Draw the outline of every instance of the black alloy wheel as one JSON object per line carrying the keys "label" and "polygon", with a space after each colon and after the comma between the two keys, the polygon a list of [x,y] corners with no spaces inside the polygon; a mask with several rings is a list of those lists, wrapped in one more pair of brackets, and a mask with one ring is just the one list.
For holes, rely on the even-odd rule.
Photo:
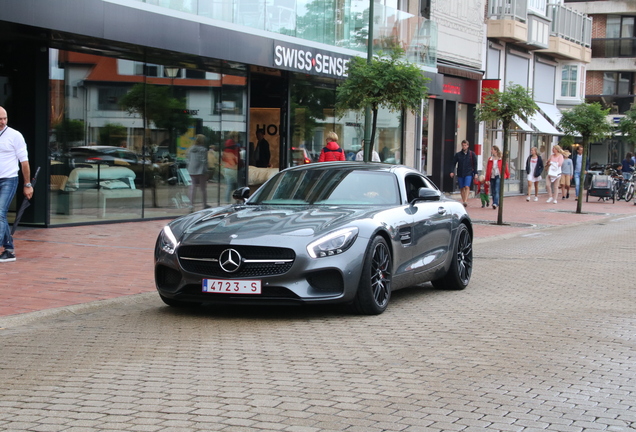
{"label": "black alloy wheel", "polygon": [[452,260],[448,271],[445,276],[438,280],[432,281],[434,287],[439,289],[452,290],[462,290],[466,288],[470,281],[473,267],[473,254],[472,237],[466,225],[461,223],[458,230],[456,246],[453,252]]}
{"label": "black alloy wheel", "polygon": [[356,296],[353,305],[355,311],[361,314],[370,315],[375,315],[380,314],[386,310],[391,296],[392,268],[392,257],[386,242],[382,237],[378,236],[373,239],[366,255],[363,267],[361,278]]}

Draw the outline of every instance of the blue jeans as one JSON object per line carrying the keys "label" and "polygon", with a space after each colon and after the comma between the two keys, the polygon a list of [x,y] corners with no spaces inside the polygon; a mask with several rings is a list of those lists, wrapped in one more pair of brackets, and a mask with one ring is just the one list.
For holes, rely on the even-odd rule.
{"label": "blue jeans", "polygon": [[18,183],[18,176],[11,178],[4,178],[0,179],[0,237],[2,240],[2,244],[5,250],[14,251],[13,241],[10,232],[10,228],[7,219],[7,213],[16,191]]}
{"label": "blue jeans", "polygon": [[490,179],[490,189],[492,197],[493,202],[493,206],[499,206],[499,192],[500,178],[501,177],[497,176]]}
{"label": "blue jeans", "polygon": [[575,184],[576,197],[578,198],[579,194],[580,184],[580,172],[576,172],[572,175],[574,176]]}

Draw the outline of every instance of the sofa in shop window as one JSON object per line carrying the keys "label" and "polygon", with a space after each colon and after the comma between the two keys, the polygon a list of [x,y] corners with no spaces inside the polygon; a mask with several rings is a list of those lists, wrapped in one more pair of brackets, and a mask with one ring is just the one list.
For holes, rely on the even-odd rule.
{"label": "sofa in shop window", "polygon": [[77,210],[97,209],[103,218],[109,206],[112,202],[135,201],[141,201],[142,191],[135,186],[136,175],[131,169],[121,166],[96,165],[74,168],[64,182],[64,187],[58,191],[57,204],[57,214],[74,214]]}

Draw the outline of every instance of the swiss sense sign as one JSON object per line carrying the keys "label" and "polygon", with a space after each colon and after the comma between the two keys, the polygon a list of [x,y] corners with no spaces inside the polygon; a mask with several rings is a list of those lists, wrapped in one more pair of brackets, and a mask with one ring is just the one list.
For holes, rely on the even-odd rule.
{"label": "swiss sense sign", "polygon": [[301,46],[281,43],[275,41],[274,46],[273,66],[277,68],[301,73],[339,78],[347,78],[347,65],[352,56]]}

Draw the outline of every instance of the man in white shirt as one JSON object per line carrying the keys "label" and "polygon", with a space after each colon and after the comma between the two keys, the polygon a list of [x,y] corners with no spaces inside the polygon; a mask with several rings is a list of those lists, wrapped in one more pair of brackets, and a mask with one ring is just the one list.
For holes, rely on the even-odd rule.
{"label": "man in white shirt", "polygon": [[[364,159],[364,149],[362,149],[356,154],[355,161],[363,161]],[[372,152],[372,159],[370,159],[374,162],[381,162],[379,155],[374,149]]]}
{"label": "man in white shirt", "polygon": [[33,188],[30,182],[30,169],[26,144],[22,134],[16,130],[7,126],[8,119],[6,110],[0,106],[0,237],[4,250],[0,257],[0,263],[16,261],[13,242],[7,218],[7,213],[16,191],[19,182],[18,173],[21,167],[24,184],[23,194],[29,200],[33,194]]}

